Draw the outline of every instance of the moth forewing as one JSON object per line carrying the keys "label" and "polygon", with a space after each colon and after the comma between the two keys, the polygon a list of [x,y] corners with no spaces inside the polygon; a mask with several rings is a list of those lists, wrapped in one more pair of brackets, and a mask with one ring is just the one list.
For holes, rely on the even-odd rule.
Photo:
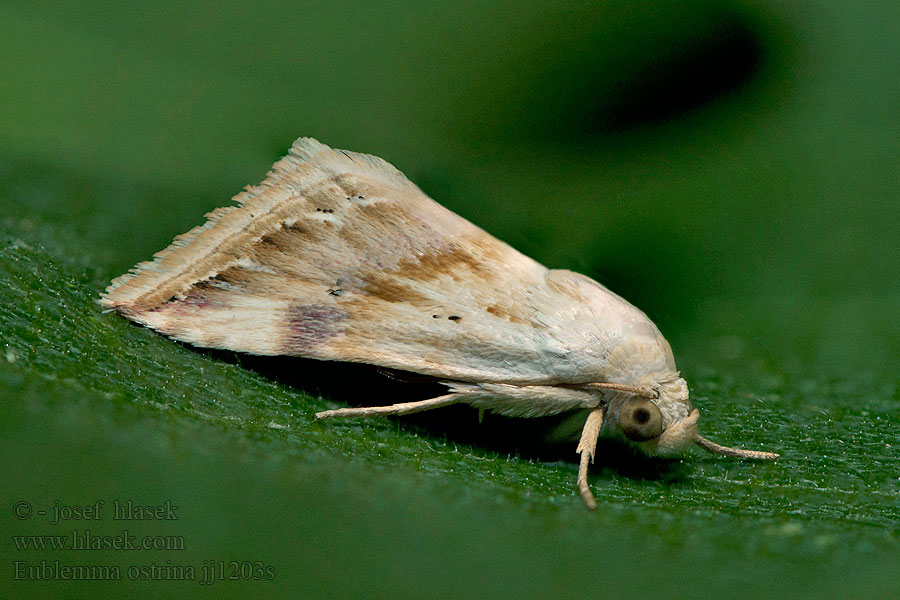
{"label": "moth forewing", "polygon": [[[670,346],[644,313],[588,277],[565,270],[550,270],[433,201],[390,164],[374,156],[333,149],[309,138],[300,138],[261,182],[234,197],[235,204],[209,213],[207,222],[176,238],[170,246],[112,282],[101,299],[101,305],[173,338],[199,346],[266,355],[291,355],[323,360],[361,362],[432,377],[446,384],[449,394],[435,399],[383,407],[346,408],[318,413],[317,418],[405,414],[460,402],[511,416],[531,417],[592,408],[579,449],[583,456],[579,484],[584,496],[587,451],[601,434],[622,434],[622,419],[629,419],[626,431],[633,440],[660,431],[656,438],[639,439],[637,446],[650,453],[674,453],[693,441],[713,452],[767,459],[767,453],[739,452],[712,443],[698,435],[684,380],[678,376]],[[645,404],[628,404],[636,396]]]}

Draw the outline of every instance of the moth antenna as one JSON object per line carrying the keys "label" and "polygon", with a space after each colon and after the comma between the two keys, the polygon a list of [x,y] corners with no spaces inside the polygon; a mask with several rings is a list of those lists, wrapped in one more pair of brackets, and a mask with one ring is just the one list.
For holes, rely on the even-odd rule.
{"label": "moth antenna", "polygon": [[577,387],[592,389],[598,389],[618,391],[635,394],[650,399],[656,399],[660,396],[657,391],[647,386],[634,386],[623,384],[604,382],[596,382],[583,384]]}
{"label": "moth antenna", "polygon": [[694,440],[696,444],[711,453],[739,458],[763,460],[772,460],[777,459],[780,455],[776,453],[741,449],[733,448],[720,445],[698,434]]}

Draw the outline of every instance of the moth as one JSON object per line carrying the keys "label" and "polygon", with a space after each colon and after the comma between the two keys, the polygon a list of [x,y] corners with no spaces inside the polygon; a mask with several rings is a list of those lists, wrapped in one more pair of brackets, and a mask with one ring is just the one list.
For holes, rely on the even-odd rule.
{"label": "moth", "polygon": [[431,377],[446,387],[446,394],[427,400],[382,406],[337,409],[316,413],[316,419],[402,415],[461,403],[513,417],[536,417],[583,409],[589,410],[576,451],[581,456],[576,485],[589,508],[597,506],[586,477],[600,435],[618,438],[650,455],[673,456],[693,442],[712,453],[751,459],[775,459],[778,454],[722,447],[698,434],[698,411],[692,407],[686,382],[679,375],[669,343],[643,312],[590,278],[568,270],[549,269],[435,202],[390,164],[374,156],[334,149],[309,138],[300,138],[258,186],[250,186],[233,198],[236,204],[211,211],[205,223],[176,238],[170,246],[111,282],[100,300],[102,306],[175,339],[198,346],[262,355],[289,355],[322,360],[360,362]]}

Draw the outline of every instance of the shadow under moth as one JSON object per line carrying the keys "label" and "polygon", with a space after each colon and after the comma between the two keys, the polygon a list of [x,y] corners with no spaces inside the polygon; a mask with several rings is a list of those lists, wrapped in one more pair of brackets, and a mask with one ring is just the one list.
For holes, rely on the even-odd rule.
{"label": "shadow under moth", "polygon": [[743,458],[774,459],[778,454],[729,448],[713,443],[697,433],[698,411],[691,406],[686,381],[679,376],[670,345],[644,313],[586,276],[566,270],[547,268],[435,202],[391,165],[377,157],[330,148],[312,139],[300,138],[261,183],[235,196],[236,204],[209,212],[207,222],[176,238],[170,246],[113,281],[101,299],[102,306],[175,339],[199,346],[263,355],[290,355],[322,360],[359,362],[429,376],[446,386],[446,394],[432,399],[391,405],[330,410],[318,413],[316,419],[407,414],[460,403],[514,417],[535,417],[589,409],[577,450],[580,455],[577,488],[590,509],[597,506],[586,477],[600,435],[616,437],[650,455],[674,455],[693,442],[711,452]]}

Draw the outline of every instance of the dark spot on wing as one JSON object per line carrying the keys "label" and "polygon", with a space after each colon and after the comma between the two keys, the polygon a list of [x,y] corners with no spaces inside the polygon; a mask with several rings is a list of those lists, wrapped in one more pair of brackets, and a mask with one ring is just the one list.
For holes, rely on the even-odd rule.
{"label": "dark spot on wing", "polygon": [[192,309],[212,308],[213,304],[210,298],[211,294],[210,286],[205,282],[200,282],[193,285],[191,291],[184,296],[184,298],[178,301],[175,306],[178,307],[188,307]]}
{"label": "dark spot on wing", "polygon": [[[262,245],[271,247],[285,253],[290,252],[292,248],[297,248],[314,242],[320,237],[315,234],[311,228],[305,227],[298,222],[291,224],[283,223],[280,229],[262,235],[256,243]],[[319,226],[326,225],[331,225],[329,222],[318,223]]]}
{"label": "dark spot on wing", "polygon": [[200,294],[214,288],[214,287],[209,280],[204,280],[196,282],[192,286],[192,292],[187,295],[186,297],[196,293]]}
{"label": "dark spot on wing", "polygon": [[308,233],[308,230],[302,227],[299,222],[295,222],[291,224],[283,223],[282,225],[283,229],[292,233],[297,234],[304,235]]}
{"label": "dark spot on wing", "polygon": [[273,234],[268,234],[261,236],[257,243],[257,244],[266,246],[270,246],[274,248],[279,250],[281,249],[276,241],[273,236]]}
{"label": "dark spot on wing", "polygon": [[326,340],[341,334],[343,330],[342,323],[348,319],[347,313],[334,307],[322,305],[307,305],[297,304],[289,308],[287,318],[288,327],[286,335],[281,345],[288,354],[299,354],[310,349]]}
{"label": "dark spot on wing", "polygon": [[329,182],[339,190],[341,195],[348,201],[355,202],[365,200],[366,195],[370,194],[379,189],[384,190],[384,183],[376,183],[366,178],[354,173],[344,173],[333,176]]}
{"label": "dark spot on wing", "polygon": [[452,315],[448,317],[449,318],[447,319],[455,322],[461,320],[461,318],[460,316]]}

